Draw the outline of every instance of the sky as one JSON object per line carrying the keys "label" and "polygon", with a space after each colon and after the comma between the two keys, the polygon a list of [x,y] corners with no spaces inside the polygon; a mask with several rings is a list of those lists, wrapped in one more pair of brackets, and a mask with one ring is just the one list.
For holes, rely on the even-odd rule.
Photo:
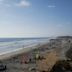
{"label": "sky", "polygon": [[72,0],[0,0],[0,37],[43,37],[58,36],[72,35]]}

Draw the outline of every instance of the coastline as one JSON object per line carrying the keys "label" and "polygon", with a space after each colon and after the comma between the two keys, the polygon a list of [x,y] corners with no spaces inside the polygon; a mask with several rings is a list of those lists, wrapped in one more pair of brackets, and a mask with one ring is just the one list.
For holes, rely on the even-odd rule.
{"label": "coastline", "polygon": [[32,51],[34,49],[38,48],[38,47],[43,45],[47,43],[41,43],[43,44],[39,44],[33,45],[28,47],[28,46],[23,48],[17,49],[11,52],[8,52],[0,55],[0,60],[4,60],[14,57],[18,55]]}
{"label": "coastline", "polygon": [[[66,64],[70,62],[67,61],[67,57],[65,56],[66,52],[65,50],[71,49],[70,48],[70,44],[72,47],[72,39],[66,38],[67,39],[63,38],[58,38],[60,39],[51,39],[50,42],[46,42],[38,44],[28,46],[25,48],[21,48],[21,50],[13,51],[15,52],[4,54],[6,55],[1,55],[0,62],[4,67],[4,64],[7,68],[6,71],[9,72],[44,72],[42,71],[50,72],[56,64],[58,61],[60,64],[60,61],[63,62],[67,63]],[[61,63],[65,65],[61,65],[64,66],[66,65],[64,63]],[[70,63],[72,63],[71,61]]]}

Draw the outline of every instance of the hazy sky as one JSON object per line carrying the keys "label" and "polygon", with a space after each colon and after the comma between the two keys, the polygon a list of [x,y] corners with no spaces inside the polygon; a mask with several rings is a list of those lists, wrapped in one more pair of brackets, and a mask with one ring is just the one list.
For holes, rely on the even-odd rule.
{"label": "hazy sky", "polygon": [[42,37],[47,36],[45,37],[49,36],[47,37],[51,36],[66,35],[72,35],[72,0],[0,0],[0,37]]}

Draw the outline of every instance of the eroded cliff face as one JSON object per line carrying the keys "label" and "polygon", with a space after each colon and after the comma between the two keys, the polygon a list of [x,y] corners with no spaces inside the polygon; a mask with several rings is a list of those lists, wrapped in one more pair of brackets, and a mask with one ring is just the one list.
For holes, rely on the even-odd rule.
{"label": "eroded cliff face", "polygon": [[57,50],[55,51],[58,52],[59,55],[60,53],[60,58],[61,56],[64,60],[65,59],[65,55],[67,51],[71,48],[72,44],[72,37],[70,36],[71,37],[67,36],[62,36],[64,37],[58,37],[55,39],[51,39],[49,43],[51,47],[49,48]]}
{"label": "eroded cliff face", "polygon": [[56,62],[56,63],[52,68],[50,72],[72,72],[72,67],[71,63],[70,65],[71,61],[64,60],[60,60]]}

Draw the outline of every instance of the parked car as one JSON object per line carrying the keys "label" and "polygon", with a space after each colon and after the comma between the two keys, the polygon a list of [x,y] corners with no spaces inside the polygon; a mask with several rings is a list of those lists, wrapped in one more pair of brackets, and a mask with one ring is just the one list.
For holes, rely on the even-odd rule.
{"label": "parked car", "polygon": [[0,64],[0,71],[4,71],[7,70],[7,69],[6,65]]}

